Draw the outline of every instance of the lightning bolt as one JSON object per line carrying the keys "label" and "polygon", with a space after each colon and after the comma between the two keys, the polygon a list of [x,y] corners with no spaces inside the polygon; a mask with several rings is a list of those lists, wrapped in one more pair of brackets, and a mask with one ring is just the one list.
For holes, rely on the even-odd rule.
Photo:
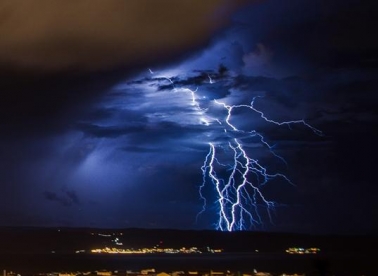
{"label": "lightning bolt", "polygon": [[[283,174],[279,173],[268,173],[267,169],[256,159],[249,156],[241,139],[233,138],[226,144],[219,144],[209,143],[210,149],[201,168],[203,176],[203,181],[200,187],[200,196],[203,201],[203,207],[200,214],[206,210],[207,201],[203,195],[203,190],[208,182],[212,183],[217,194],[218,218],[216,229],[223,231],[227,231],[244,230],[256,225],[263,224],[263,220],[261,214],[261,209],[265,209],[270,220],[272,223],[272,218],[271,213],[276,205],[276,203],[267,199],[262,192],[262,188],[271,180],[275,178],[280,178],[293,185],[289,178]],[[257,137],[261,145],[269,149],[272,154],[287,164],[285,160],[274,152],[272,146],[266,142],[263,135],[254,130],[247,131],[239,129],[231,122],[232,116],[234,110],[243,108],[248,109],[258,114],[265,121],[280,126],[287,125],[290,129],[293,124],[300,124],[308,128],[317,135],[323,135],[321,131],[313,127],[304,120],[300,120],[284,121],[280,122],[269,119],[263,112],[255,108],[254,103],[258,97],[254,97],[249,105],[229,105],[215,99],[214,103],[224,108],[228,112],[224,120],[225,124],[224,132],[232,132],[245,134],[247,138],[253,137]],[[217,154],[217,148],[223,150],[226,155],[229,151],[234,156],[229,160],[233,160],[226,165],[218,161]],[[222,172],[222,167],[228,168],[228,176],[218,176],[217,170]]]}
{"label": "lightning bolt", "polygon": [[[197,214],[197,218],[208,209],[209,199],[206,191],[209,184],[217,197],[213,201],[217,209],[217,221],[214,228],[223,231],[232,231],[249,229],[258,225],[264,225],[264,213],[273,224],[272,213],[278,204],[265,196],[263,192],[266,185],[273,179],[279,178],[290,184],[294,185],[286,175],[278,172],[271,172],[257,159],[249,154],[251,145],[246,142],[247,139],[254,139],[254,143],[266,148],[273,156],[287,165],[286,160],[274,152],[274,146],[268,143],[263,134],[254,129],[250,130],[239,129],[233,122],[233,115],[235,110],[244,109],[256,114],[259,119],[278,127],[287,126],[290,130],[293,125],[300,125],[311,130],[315,135],[323,136],[322,132],[308,123],[304,120],[276,121],[267,117],[264,112],[255,107],[255,103],[260,96],[253,97],[250,104],[231,105],[217,99],[213,99],[214,106],[218,106],[225,111],[224,117],[209,117],[207,108],[202,108],[197,94],[198,88],[194,90],[184,87],[178,87],[175,83],[175,78],[161,76],[156,78],[169,82],[174,93],[185,93],[189,95],[189,103],[198,114],[200,123],[211,127],[215,122],[219,125],[216,129],[221,131],[227,142],[218,142],[214,141],[208,142],[209,150],[201,167],[202,175],[202,182],[199,187],[199,196],[203,203],[201,211]],[[208,84],[215,83],[208,73]],[[155,74],[150,68],[150,74]]]}

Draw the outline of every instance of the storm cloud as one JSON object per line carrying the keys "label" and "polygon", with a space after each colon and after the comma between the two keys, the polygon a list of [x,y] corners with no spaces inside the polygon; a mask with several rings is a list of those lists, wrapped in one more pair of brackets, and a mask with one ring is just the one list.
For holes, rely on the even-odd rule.
{"label": "storm cloud", "polygon": [[90,70],[109,69],[120,66],[129,68],[167,60],[208,41],[211,35],[225,25],[233,11],[240,5],[242,1],[218,0],[193,1],[189,0],[176,1],[172,0],[124,0],[85,0],[71,1],[49,0],[26,1],[20,0],[5,0],[0,2],[0,66],[10,66],[16,69],[39,70],[46,72],[60,70]]}
{"label": "storm cloud", "polygon": [[[0,195],[0,218],[3,225],[127,227],[147,227],[201,229],[212,229],[217,218],[215,189],[209,181],[203,191],[208,197],[208,209],[195,219],[204,206],[198,189],[203,180],[201,169],[209,152],[209,142],[217,146],[219,176],[225,176],[231,167],[232,151],[228,146],[236,139],[242,142],[246,152],[273,173],[277,172],[287,175],[295,186],[278,178],[262,187],[265,197],[274,201],[277,207],[272,215],[273,225],[268,222],[257,226],[259,230],[318,233],[371,233],[378,228],[377,189],[375,175],[377,148],[378,98],[377,45],[374,8],[376,1],[337,0],[333,1],[289,0],[257,1],[235,12],[241,2],[222,0],[197,1],[193,0],[69,1],[5,1],[0,1]],[[266,121],[260,113],[247,108],[255,96],[254,107],[273,120],[279,121],[303,119],[324,133],[319,136],[303,124],[279,126]],[[229,122],[243,131],[235,131],[227,124],[227,105],[242,105],[233,109]],[[253,131],[263,135],[269,147]]]}

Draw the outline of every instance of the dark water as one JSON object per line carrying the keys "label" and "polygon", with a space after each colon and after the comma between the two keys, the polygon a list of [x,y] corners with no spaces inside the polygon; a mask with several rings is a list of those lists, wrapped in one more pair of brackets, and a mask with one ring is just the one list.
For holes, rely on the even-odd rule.
{"label": "dark water", "polygon": [[5,269],[14,271],[23,275],[29,275],[42,272],[63,271],[91,271],[103,269],[114,270],[138,270],[148,268],[154,268],[158,271],[191,270],[226,270],[246,272],[250,272],[254,270],[271,272],[275,274],[286,273],[306,273],[306,275],[342,275],[346,276],[359,275],[373,276],[378,275],[378,257],[371,254],[336,254],[303,256],[282,254],[243,253],[227,254],[200,255],[126,255],[61,254],[42,254],[38,255],[26,254],[0,255],[0,269]]}

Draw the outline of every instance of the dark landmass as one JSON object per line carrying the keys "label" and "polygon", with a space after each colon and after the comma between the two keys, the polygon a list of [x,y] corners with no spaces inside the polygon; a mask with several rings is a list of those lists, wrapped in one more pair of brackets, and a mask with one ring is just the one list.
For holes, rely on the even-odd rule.
{"label": "dark landmass", "polygon": [[[197,247],[201,249],[209,247],[215,249],[223,249],[224,253],[247,252],[253,252],[257,250],[261,253],[283,253],[288,247],[316,247],[321,249],[321,253],[335,253],[339,252],[362,253],[376,253],[378,248],[378,235],[370,235],[349,236],[343,235],[316,235],[281,233],[254,232],[250,231],[230,232],[224,232],[207,230],[203,231],[160,229],[117,229],[63,228],[28,228],[1,227],[0,232],[0,253],[51,253],[51,252],[68,254],[73,253],[77,250],[89,250],[95,248],[111,247],[124,248],[139,248],[146,247],[150,248],[156,245],[165,248]],[[116,246],[112,241],[116,236],[122,242],[122,246]]]}
{"label": "dark landmass", "polygon": [[[0,231],[0,269],[11,270],[23,275],[34,275],[41,272],[62,271],[92,271],[104,269],[109,270],[154,268],[160,271],[189,270],[213,270],[252,271],[256,269],[260,271],[268,271],[276,275],[284,273],[304,273],[308,275],[378,275],[378,270],[376,265],[377,245],[377,236],[373,235],[351,236],[333,235],[327,236],[281,233],[252,232],[246,231],[229,233],[216,231],[193,231],[152,229],[113,229],[41,228],[25,228],[3,227]],[[197,247],[206,254],[115,254],[98,254],[90,253],[90,249],[107,247],[128,248],[150,248],[155,246],[165,248]],[[320,254],[296,255],[286,254],[285,250],[290,247],[317,247],[321,249]],[[222,253],[210,253],[205,250],[209,247],[215,249],[223,249]],[[76,250],[85,250],[85,252],[76,254]],[[123,245],[115,244],[115,238]]]}

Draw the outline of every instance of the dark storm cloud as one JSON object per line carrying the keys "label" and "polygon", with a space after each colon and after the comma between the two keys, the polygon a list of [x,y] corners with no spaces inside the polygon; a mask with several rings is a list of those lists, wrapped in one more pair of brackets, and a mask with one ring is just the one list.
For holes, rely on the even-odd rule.
{"label": "dark storm cloud", "polygon": [[100,95],[112,86],[119,76],[115,74],[96,74],[84,76],[61,75],[33,77],[22,74],[0,74],[0,88],[1,92],[0,111],[0,123],[7,135],[18,135],[19,132],[32,133],[44,133],[54,131],[58,131],[62,128],[67,127],[74,118],[77,118],[78,114],[83,115],[91,103]]}
{"label": "dark storm cloud", "polygon": [[[84,114],[90,104],[117,82],[131,72],[135,72],[142,67],[176,58],[209,41],[212,35],[229,21],[232,12],[240,6],[243,1],[216,0],[198,1],[185,1],[159,0],[155,1],[137,0],[126,1],[120,0],[99,1],[78,0],[80,1],[39,0],[30,2],[21,0],[11,1],[5,0],[0,2],[0,100],[0,125],[10,135],[16,135],[20,132],[31,133],[42,133],[56,131],[70,125],[70,121]],[[118,71],[110,70],[115,68],[123,68]],[[102,71],[96,74],[92,71]]]}
{"label": "dark storm cloud", "polygon": [[129,146],[127,147],[121,147],[120,149],[127,152],[132,152],[145,153],[158,152],[162,152],[166,151],[166,149],[161,147],[159,149],[155,148],[151,148],[136,146]]}
{"label": "dark storm cloud", "polygon": [[[209,142],[216,144],[220,163],[229,161],[227,146],[235,137],[244,143],[245,149],[271,172],[284,172],[296,186],[277,180],[264,186],[264,194],[279,205],[274,223],[263,228],[275,231],[328,233],[354,232],[365,233],[377,225],[376,188],[374,176],[377,134],[377,72],[373,65],[376,45],[372,12],[374,4],[360,1],[325,1],[281,0],[263,1],[240,12],[233,27],[216,38],[203,50],[176,64],[169,59],[165,65],[154,66],[158,61],[203,42],[213,27],[201,30],[196,37],[197,24],[188,30],[188,43],[180,25],[170,26],[169,22],[179,22],[174,12],[176,4],[164,9],[169,1],[144,2],[122,1],[92,2],[80,0],[75,2],[34,1],[35,7],[29,7],[30,3],[17,0],[1,2],[0,43],[0,63],[19,69],[49,70],[54,73],[46,77],[13,71],[0,75],[0,126],[3,132],[0,137],[1,193],[5,197],[1,204],[0,219],[6,224],[55,225],[123,227],[153,227],[212,228],[216,218],[216,208],[210,204],[217,201],[211,183],[206,189],[210,194],[209,209],[199,219],[200,224],[192,225],[196,215],[203,207],[197,190],[202,181],[201,167],[209,150]],[[231,130],[226,124],[227,110],[214,102],[249,105],[256,95],[255,107],[271,119],[279,121],[302,119],[324,132],[324,136],[318,136],[306,126],[278,126],[267,122],[257,113],[245,107],[234,109],[230,122],[247,132],[256,129],[287,163],[275,157],[259,137]],[[180,9],[192,5],[195,12],[177,13],[186,25],[194,20],[205,25],[216,3],[228,5],[231,1],[188,2],[180,2]],[[102,73],[76,74],[81,71],[119,66],[127,69]],[[144,66],[138,76],[130,77],[128,65]],[[162,17],[164,28],[149,36],[151,29],[161,28],[154,23]],[[6,26],[12,23],[18,27],[13,36],[3,36],[12,30]],[[26,42],[11,49],[3,46],[22,41]],[[141,45],[148,42],[129,59],[133,48]],[[140,13],[130,12],[129,7],[147,9]],[[150,11],[155,17],[146,21]],[[155,48],[151,56],[145,52]],[[218,173],[224,176],[227,167]],[[195,103],[190,89],[195,92]]]}
{"label": "dark storm cloud", "polygon": [[[220,63],[218,70],[193,70],[191,75],[184,78],[180,78],[180,76],[173,76],[169,78],[170,82],[167,82],[167,78],[158,78],[153,80],[158,80],[157,86],[159,90],[171,90],[177,87],[181,87],[188,88],[192,90],[198,90],[199,87],[206,89],[206,95],[212,97],[217,98],[226,97],[230,92],[228,91],[232,88],[232,83],[225,84],[226,80],[232,80],[228,74],[228,68],[221,64]],[[221,81],[224,85],[222,86],[218,86],[214,83]],[[214,94],[210,93],[208,92],[213,90]],[[147,82],[148,78],[143,81]],[[199,102],[202,99],[198,99]],[[201,93],[201,91],[196,93]]]}
{"label": "dark storm cloud", "polygon": [[[239,20],[246,27],[245,39],[249,41],[244,48],[248,50],[243,60],[248,60],[249,53],[268,52],[269,59],[273,61],[275,70],[270,67],[265,68],[283,74],[300,69],[306,71],[310,69],[323,70],[331,68],[344,68],[348,67],[363,68],[377,68],[378,62],[377,52],[378,40],[374,33],[378,20],[374,13],[378,8],[377,2],[369,0],[362,2],[357,0],[335,1],[308,1],[294,0],[284,1],[275,0],[264,2],[253,9],[241,11]],[[256,58],[261,62],[261,56],[249,55]]]}
{"label": "dark storm cloud", "polygon": [[144,133],[137,133],[128,137],[128,142],[132,144],[147,145],[154,145],[160,148],[164,148],[170,151],[174,151],[183,145],[187,146],[188,143],[196,143],[196,141],[193,141],[193,137],[199,136],[204,133],[207,129],[202,126],[184,127],[176,123],[168,122],[162,122],[155,125],[151,128],[147,128]]}
{"label": "dark storm cloud", "polygon": [[145,127],[136,125],[137,126],[128,125],[130,126],[101,126],[94,124],[90,124],[80,123],[77,125],[77,129],[78,129],[84,133],[91,136],[103,138],[113,138],[132,133],[139,132],[143,132],[145,129]]}
{"label": "dark storm cloud", "polygon": [[51,201],[56,202],[62,205],[67,207],[73,205],[73,204],[78,205],[80,204],[80,201],[78,196],[75,191],[71,190],[65,190],[67,191],[63,191],[60,193],[59,194],[54,192],[48,191],[43,192],[43,195],[45,199]]}
{"label": "dark storm cloud", "polygon": [[0,3],[1,20],[0,25],[0,65],[35,70],[64,70],[68,69],[91,70],[109,68],[123,65],[127,67],[155,62],[164,58],[171,57],[181,52],[206,41],[210,34],[224,25],[235,8],[239,6],[242,1],[217,0],[191,1],[157,0],[153,1],[143,0],[110,0],[106,1],[90,0],[69,1],[49,0],[40,0],[31,2],[20,0],[5,0]]}

